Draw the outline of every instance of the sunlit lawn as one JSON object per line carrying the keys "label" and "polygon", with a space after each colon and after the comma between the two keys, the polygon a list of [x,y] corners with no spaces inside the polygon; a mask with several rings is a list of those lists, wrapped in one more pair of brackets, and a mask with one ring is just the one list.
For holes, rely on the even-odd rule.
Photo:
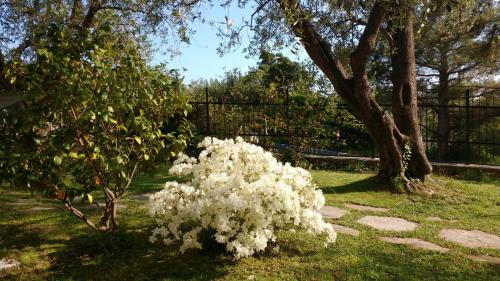
{"label": "sunlit lawn", "polygon": [[[32,198],[28,193],[0,187],[0,257],[16,259],[21,262],[20,268],[0,272],[0,280],[208,280],[212,279],[233,280],[331,280],[500,280],[500,266],[472,261],[465,257],[469,254],[485,254],[500,256],[500,250],[464,248],[439,238],[437,233],[443,228],[477,229],[500,236],[500,181],[476,182],[437,178],[438,193],[431,197],[415,195],[392,194],[386,191],[380,191],[371,174],[323,171],[313,171],[314,178],[326,195],[328,204],[341,207],[344,202],[350,202],[390,208],[384,215],[401,217],[422,224],[416,231],[404,233],[379,232],[356,222],[361,216],[376,214],[369,212],[351,211],[336,223],[361,230],[359,238],[340,234],[337,243],[327,248],[322,248],[321,241],[304,233],[284,234],[280,236],[280,253],[271,252],[234,262],[229,256],[217,249],[188,252],[181,255],[173,249],[148,243],[148,238],[152,225],[143,201],[127,200],[122,201],[128,207],[119,210],[122,230],[113,238],[94,233],[56,204],[55,210],[28,211],[32,204],[15,205],[22,198]],[[451,249],[449,253],[443,254],[385,243],[379,240],[380,236],[414,237],[424,239]],[[168,178],[164,168],[153,175],[143,175],[136,180],[131,193],[137,194],[159,190]],[[51,202],[37,197],[37,205],[49,206]],[[446,220],[438,222],[425,220],[429,216],[438,216]]]}

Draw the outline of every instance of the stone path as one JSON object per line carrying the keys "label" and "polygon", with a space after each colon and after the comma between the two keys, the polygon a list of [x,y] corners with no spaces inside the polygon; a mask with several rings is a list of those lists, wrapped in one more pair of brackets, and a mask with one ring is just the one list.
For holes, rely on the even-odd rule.
{"label": "stone path", "polygon": [[500,237],[495,235],[484,232],[478,230],[474,230],[450,229],[444,229],[439,232],[439,237],[452,242],[457,243],[465,247],[474,248],[481,248],[479,247],[489,248],[500,249]]}
{"label": "stone path", "polygon": [[6,202],[5,205],[10,206],[17,206],[32,205],[40,203],[39,201],[29,198],[31,199],[18,199],[14,202]]}
{"label": "stone path", "polygon": [[481,262],[486,262],[500,265],[500,258],[498,257],[491,256],[485,255],[468,255],[467,258],[469,258],[469,259]]}
{"label": "stone path", "polygon": [[427,241],[415,238],[407,238],[387,237],[381,237],[380,240],[391,243],[396,244],[401,244],[410,246],[410,247],[422,249],[434,251],[442,253],[445,253],[449,251],[449,249]]}
{"label": "stone path", "polygon": [[395,217],[368,216],[366,216],[356,221],[361,224],[367,225],[378,230],[391,231],[401,232],[406,231],[413,231],[420,225],[416,223],[408,221],[404,219]]}
{"label": "stone path", "polygon": [[133,200],[142,201],[148,201],[150,196],[154,194],[152,193],[146,193],[142,194],[138,194],[130,196],[129,198]]}
{"label": "stone path", "polygon": [[386,212],[390,210],[387,208],[375,207],[364,205],[355,204],[351,203],[345,203],[344,206],[346,206],[348,208],[360,211],[365,211],[382,212]]}
{"label": "stone path", "polygon": [[[464,246],[473,248],[480,247],[500,249],[500,237],[477,230],[444,229],[439,232],[439,237],[460,244]],[[378,230],[399,232],[414,231],[420,224],[397,217],[377,216],[365,216],[357,220],[358,223],[367,225]],[[386,242],[394,244],[406,245],[413,248],[428,250],[442,253],[446,253],[451,250],[431,242],[416,238],[380,237],[380,240]],[[326,218],[339,219],[348,213],[347,210],[331,206],[325,206],[318,211]],[[359,211],[386,212],[390,210],[389,208],[376,207],[351,203],[346,203],[343,205],[347,208]],[[476,261],[496,264],[500,264],[500,257],[484,255],[468,255],[467,258]],[[360,231],[356,229],[336,224],[331,224],[336,232],[353,236],[360,236]],[[429,221],[439,222],[443,221],[450,222],[457,222],[457,220],[448,220],[435,216],[430,216],[426,218]]]}
{"label": "stone path", "polygon": [[319,211],[319,213],[323,215],[323,217],[327,218],[338,219],[342,217],[349,212],[346,210],[331,206],[323,206]]}
{"label": "stone path", "polygon": [[6,269],[7,269],[18,266],[20,264],[19,262],[14,260],[0,259],[0,271]]}
{"label": "stone path", "polygon": [[37,206],[37,207],[30,208],[23,211],[32,212],[36,212],[40,211],[53,210],[56,208],[52,207],[41,207]]}
{"label": "stone path", "polygon": [[353,228],[351,228],[341,225],[335,224],[331,224],[336,232],[353,236],[359,236],[360,232],[357,230]]}
{"label": "stone path", "polygon": [[[85,209],[89,210],[90,209],[97,209],[98,207],[94,204],[89,204],[82,206],[78,206],[77,208]],[[123,209],[128,207],[128,205],[118,203],[117,205],[116,203],[116,209]],[[103,203],[98,203],[99,207],[103,207],[106,205]]]}

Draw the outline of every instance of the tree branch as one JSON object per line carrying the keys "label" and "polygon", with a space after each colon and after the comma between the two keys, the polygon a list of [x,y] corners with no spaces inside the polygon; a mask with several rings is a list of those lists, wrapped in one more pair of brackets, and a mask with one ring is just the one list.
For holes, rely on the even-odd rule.
{"label": "tree branch", "polygon": [[460,69],[450,71],[448,74],[449,75],[460,73],[466,72],[471,70],[478,66],[479,66],[480,62],[476,62],[468,66],[466,66]]}
{"label": "tree branch", "polygon": [[72,206],[70,202],[66,199],[68,198],[66,196],[65,198],[61,200],[64,205],[65,208],[74,215],[78,218],[84,222],[90,227],[95,230],[99,230],[98,229],[93,222],[89,219],[80,211]]}
{"label": "tree branch", "polygon": [[339,94],[346,96],[350,92],[350,85],[347,83],[350,78],[346,72],[344,67],[340,60],[335,57],[331,50],[330,44],[324,40],[320,34],[315,30],[312,24],[307,18],[306,14],[302,10],[298,1],[294,0],[279,0],[279,5],[286,17],[289,24],[290,24],[295,35],[300,38],[308,55],[314,62],[325,74],[331,81],[334,87]]}
{"label": "tree branch", "polygon": [[89,7],[82,23],[82,28],[83,30],[87,30],[92,24],[94,18],[97,12],[102,9],[103,5],[102,1],[100,0],[90,0],[89,3]]}
{"label": "tree branch", "polygon": [[441,75],[437,74],[429,74],[417,73],[417,76],[422,77],[438,77]]}
{"label": "tree branch", "polygon": [[352,70],[354,74],[361,74],[366,71],[366,66],[368,58],[372,52],[376,45],[376,40],[379,29],[385,14],[385,10],[380,2],[376,2],[372,8],[368,21],[355,50],[351,53],[350,58],[350,63]]}

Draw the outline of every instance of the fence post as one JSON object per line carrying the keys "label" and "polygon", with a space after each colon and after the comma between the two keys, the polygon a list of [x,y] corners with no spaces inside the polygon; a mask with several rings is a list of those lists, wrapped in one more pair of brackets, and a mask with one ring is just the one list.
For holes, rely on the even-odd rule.
{"label": "fence post", "polygon": [[289,122],[289,85],[287,85],[285,95],[285,106],[286,130],[288,146],[290,146],[290,139]]}
{"label": "fence post", "polygon": [[343,120],[340,116],[340,113],[338,113],[337,116],[339,116],[340,122],[340,127],[337,128],[337,132],[336,137],[337,137],[336,142],[337,150],[336,152],[337,156],[340,156],[340,142],[341,138],[343,135]]}
{"label": "fence post", "polygon": [[466,115],[466,125],[465,123],[466,129],[466,135],[465,133],[466,141],[466,164],[470,164],[471,160],[470,138],[470,89],[466,89],[465,94]]}
{"label": "fence post", "polygon": [[206,87],[205,92],[205,100],[206,118],[206,134],[209,135],[210,135],[210,122],[209,105],[209,98],[208,87]]}

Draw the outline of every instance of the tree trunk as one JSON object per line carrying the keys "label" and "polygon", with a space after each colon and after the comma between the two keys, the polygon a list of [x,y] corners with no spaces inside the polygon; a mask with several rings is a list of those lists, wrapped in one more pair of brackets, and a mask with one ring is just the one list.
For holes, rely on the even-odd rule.
{"label": "tree trunk", "polygon": [[116,198],[112,192],[112,191],[107,188],[103,188],[105,189],[105,203],[104,212],[101,218],[99,230],[104,232],[107,231],[112,231],[117,229],[118,228],[118,224],[116,214],[116,202],[117,202]]}
{"label": "tree trunk", "polygon": [[412,16],[408,14],[405,18],[404,26],[395,30],[393,36],[393,46],[395,49],[391,56],[392,70],[391,80],[393,85],[392,102],[392,111],[395,122],[401,133],[409,137],[409,143],[411,150],[411,157],[408,164],[406,174],[412,178],[417,178],[423,180],[432,170],[432,166],[427,158],[421,134],[418,116],[416,79],[416,69],[414,51],[414,42]]}
{"label": "tree trunk", "polygon": [[[332,83],[337,93],[352,107],[354,115],[363,122],[371,136],[378,151],[380,157],[379,176],[390,180],[394,183],[394,179],[401,179],[402,187],[405,191],[414,191],[414,186],[405,175],[405,164],[403,160],[403,155],[405,144],[409,143],[415,152],[411,165],[413,174],[420,175],[422,179],[430,172],[431,167],[426,157],[418,123],[416,99],[416,83],[413,38],[411,17],[407,17],[405,28],[400,32],[397,44],[402,51],[396,55],[398,71],[404,72],[395,76],[397,83],[394,87],[401,100],[395,114],[397,122],[379,106],[371,92],[366,69],[368,59],[375,46],[378,32],[386,12],[381,2],[375,2],[364,30],[355,49],[350,56],[350,64],[353,75],[348,75],[341,61],[333,53],[330,46],[314,28],[307,16],[301,9],[299,2],[294,0],[280,0],[279,3],[296,36],[300,38],[306,51],[312,60]],[[399,128],[398,123],[404,131]]]}
{"label": "tree trunk", "polygon": [[404,173],[404,168],[402,148],[408,140],[407,136],[402,135],[393,120],[376,102],[370,91],[367,77],[357,77],[353,77],[354,85],[353,91],[350,95],[355,99],[345,98],[353,108],[354,113],[358,119],[362,121],[373,139],[375,146],[379,154],[380,160],[378,176],[383,179],[388,180],[398,177],[405,178]]}

